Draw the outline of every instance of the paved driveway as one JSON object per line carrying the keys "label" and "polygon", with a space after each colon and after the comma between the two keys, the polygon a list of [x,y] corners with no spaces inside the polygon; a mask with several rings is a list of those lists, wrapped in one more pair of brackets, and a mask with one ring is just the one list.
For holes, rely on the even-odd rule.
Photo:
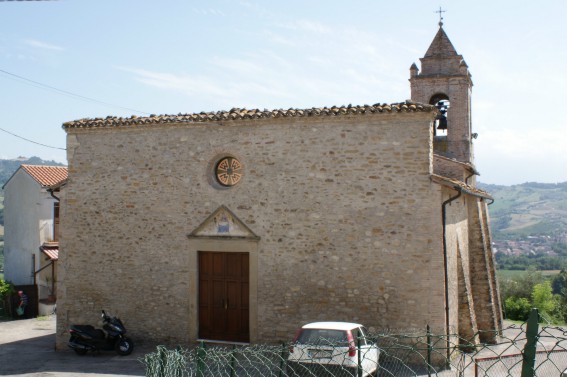
{"label": "paved driveway", "polygon": [[55,315],[43,318],[0,322],[0,376],[26,376],[41,377],[60,376],[64,377],[73,376],[88,377],[145,376],[145,366],[138,360],[148,353],[154,350],[137,347],[131,355],[122,357],[113,352],[89,353],[84,356],[79,356],[69,349],[55,351]]}

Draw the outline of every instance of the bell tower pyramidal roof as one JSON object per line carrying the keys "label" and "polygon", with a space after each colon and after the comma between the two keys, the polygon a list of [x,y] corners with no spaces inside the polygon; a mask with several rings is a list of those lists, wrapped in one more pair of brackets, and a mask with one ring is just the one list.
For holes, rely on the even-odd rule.
{"label": "bell tower pyramidal roof", "polygon": [[440,27],[431,44],[425,54],[425,57],[442,56],[453,56],[458,55],[453,45],[449,39],[442,26],[442,24],[440,21]]}
{"label": "bell tower pyramidal roof", "polygon": [[464,75],[470,77],[467,64],[464,60],[462,55],[459,55],[443,28],[443,23],[439,21],[439,29],[425,54],[423,58],[420,58],[421,64],[421,75]]}

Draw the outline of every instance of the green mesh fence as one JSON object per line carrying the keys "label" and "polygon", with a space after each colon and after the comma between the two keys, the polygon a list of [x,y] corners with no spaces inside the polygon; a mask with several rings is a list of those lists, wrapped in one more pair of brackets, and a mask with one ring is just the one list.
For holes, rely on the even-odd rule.
{"label": "green mesh fence", "polygon": [[[472,341],[453,335],[432,334],[430,330],[380,333],[375,333],[349,342],[320,338],[305,344],[258,344],[236,345],[201,343],[191,348],[170,350],[160,346],[155,352],[145,355],[143,361],[146,367],[146,376],[156,377],[255,376],[293,377],[352,376],[451,376],[478,377],[482,376],[501,377],[513,376],[524,377],[540,377],[561,376],[567,368],[567,328],[537,324],[541,319],[535,310],[530,320],[524,324],[507,326],[501,333],[490,332],[475,334]],[[491,339],[491,344],[479,343],[478,339]]]}

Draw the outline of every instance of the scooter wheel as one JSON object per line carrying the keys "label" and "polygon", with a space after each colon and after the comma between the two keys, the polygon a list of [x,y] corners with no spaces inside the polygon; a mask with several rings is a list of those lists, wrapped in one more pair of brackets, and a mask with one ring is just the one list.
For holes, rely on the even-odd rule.
{"label": "scooter wheel", "polygon": [[115,350],[119,355],[124,356],[131,354],[134,348],[134,344],[132,340],[128,338],[123,338],[119,340],[118,340],[115,346]]}
{"label": "scooter wheel", "polygon": [[75,348],[74,350],[76,354],[82,356],[86,354],[87,353],[87,349],[85,349]]}

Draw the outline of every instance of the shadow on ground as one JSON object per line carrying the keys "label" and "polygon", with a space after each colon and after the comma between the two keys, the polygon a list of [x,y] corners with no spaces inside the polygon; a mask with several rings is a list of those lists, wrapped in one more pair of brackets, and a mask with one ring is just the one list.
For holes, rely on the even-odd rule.
{"label": "shadow on ground", "polygon": [[20,323],[0,322],[0,376],[11,376],[26,375],[26,377],[37,376],[107,376],[145,376],[145,367],[140,360],[147,352],[137,348],[130,356],[119,356],[113,352],[89,353],[83,356],[78,355],[70,349],[55,351],[55,335],[53,330],[42,327],[40,322],[33,320],[25,320]]}

